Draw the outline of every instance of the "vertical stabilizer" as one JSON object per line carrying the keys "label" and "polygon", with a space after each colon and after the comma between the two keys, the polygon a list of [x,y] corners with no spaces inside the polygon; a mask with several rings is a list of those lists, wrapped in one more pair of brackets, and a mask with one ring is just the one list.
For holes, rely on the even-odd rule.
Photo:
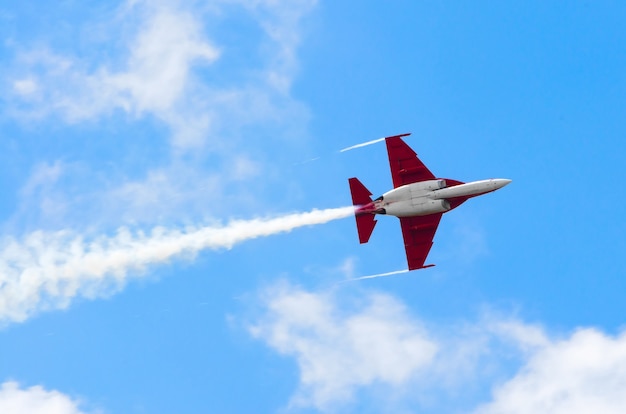
{"label": "vertical stabilizer", "polygon": [[353,205],[355,206],[355,215],[360,244],[367,243],[371,235],[376,224],[375,215],[370,212],[360,212],[358,208],[372,203],[371,197],[372,193],[356,178],[350,178],[349,182]]}

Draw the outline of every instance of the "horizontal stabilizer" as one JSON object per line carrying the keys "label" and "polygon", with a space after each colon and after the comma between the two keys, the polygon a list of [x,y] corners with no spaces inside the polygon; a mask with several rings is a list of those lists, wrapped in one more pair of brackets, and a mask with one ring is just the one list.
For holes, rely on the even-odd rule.
{"label": "horizontal stabilizer", "polygon": [[370,237],[377,222],[375,218],[374,214],[365,214],[363,215],[356,216],[356,221],[359,238],[360,243],[363,244],[368,242]]}
{"label": "horizontal stabilizer", "polygon": [[[376,222],[374,214],[368,213],[359,213],[355,210],[355,215],[360,244],[367,243],[372,233],[377,221]],[[349,182],[353,205],[357,208],[368,204],[372,202],[371,196],[372,194],[357,178],[350,178]]]}
{"label": "horizontal stabilizer", "polygon": [[349,182],[353,205],[356,206],[360,206],[365,205],[372,202],[371,195],[373,194],[356,178],[350,178]]}

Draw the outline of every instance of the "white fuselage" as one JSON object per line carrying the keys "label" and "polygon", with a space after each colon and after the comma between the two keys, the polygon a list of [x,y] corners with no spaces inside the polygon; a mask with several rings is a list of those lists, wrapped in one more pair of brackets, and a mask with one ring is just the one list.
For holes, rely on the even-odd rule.
{"label": "white fuselage", "polygon": [[494,191],[507,185],[512,180],[504,179],[490,179],[461,184],[448,187],[444,178],[413,183],[398,187],[386,193],[374,202],[375,209],[385,214],[402,217],[420,216],[445,212],[451,209],[449,199],[461,197],[471,197]]}

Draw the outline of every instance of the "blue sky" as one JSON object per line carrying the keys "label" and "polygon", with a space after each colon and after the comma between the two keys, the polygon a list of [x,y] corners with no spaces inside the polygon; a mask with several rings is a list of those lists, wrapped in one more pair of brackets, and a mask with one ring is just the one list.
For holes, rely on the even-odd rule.
{"label": "blue sky", "polygon": [[[0,7],[0,229],[0,413],[381,413],[622,413],[626,404],[625,263],[623,164],[626,109],[626,7],[619,2],[381,2],[269,1],[220,0],[211,2],[173,0],[90,1],[49,4],[11,3]],[[357,176],[377,196],[392,187],[383,143],[339,153],[342,147],[409,131],[408,142],[437,176],[467,181],[496,177],[514,180],[506,189],[472,200],[443,217],[429,260],[436,268],[355,282],[348,279],[406,268],[399,224],[394,217],[381,217],[368,245],[359,245],[354,221],[343,208],[350,205],[347,178]]]}

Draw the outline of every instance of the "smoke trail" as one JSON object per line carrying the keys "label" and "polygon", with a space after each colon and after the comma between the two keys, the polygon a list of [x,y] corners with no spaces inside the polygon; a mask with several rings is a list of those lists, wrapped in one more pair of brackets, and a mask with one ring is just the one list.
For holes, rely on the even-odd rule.
{"label": "smoke trail", "polygon": [[351,146],[340,150],[339,152],[344,152],[355,149],[363,147],[377,143],[385,140],[385,138],[381,138],[377,139],[362,143]]}
{"label": "smoke trail", "polygon": [[47,233],[39,231],[29,234],[20,241],[13,238],[7,238],[0,244],[0,322],[20,322],[42,310],[67,308],[74,297],[94,298],[109,295],[122,289],[132,270],[134,277],[139,277],[148,265],[166,262],[174,258],[183,256],[192,258],[200,251],[206,249],[228,249],[243,241],[290,231],[299,227],[320,224],[353,215],[353,206],[291,214],[269,219],[234,220],[223,226],[188,228],[183,231],[158,227],[153,229],[149,235],[142,232],[133,233],[125,228],[120,228],[114,237],[102,237],[89,241],[70,231]]}
{"label": "smoke trail", "polygon": [[366,276],[348,279],[347,281],[354,281],[367,279],[371,279],[381,277],[385,277],[400,274],[410,272],[408,271],[410,270],[406,269],[405,270],[401,270],[384,273]]}
{"label": "smoke trail", "polygon": [[317,156],[319,157],[313,157],[315,158],[308,159],[304,161],[294,163],[293,165],[296,166],[307,164],[318,160],[322,157]]}
{"label": "smoke trail", "polygon": [[[342,149],[337,152],[341,153],[344,152],[363,147],[377,143],[385,140],[385,138],[380,138],[378,139],[377,139],[358,144]],[[321,156],[319,156],[303,161],[294,163],[293,165],[295,166],[302,165],[312,162],[316,161],[322,158]],[[323,156],[325,157],[329,154],[325,155]]]}

